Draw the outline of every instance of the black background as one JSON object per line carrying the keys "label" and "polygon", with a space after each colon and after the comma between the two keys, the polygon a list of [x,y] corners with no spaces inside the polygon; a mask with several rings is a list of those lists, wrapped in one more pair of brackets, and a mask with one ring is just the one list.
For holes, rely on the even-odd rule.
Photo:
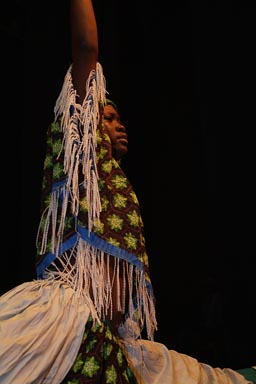
{"label": "black background", "polygon": [[[117,102],[129,135],[129,153],[123,164],[140,200],[151,270],[151,277],[157,301],[158,330],[154,339],[180,352],[186,353],[210,365],[237,369],[256,364],[255,341],[255,138],[255,7],[230,1],[176,1],[169,3],[147,1],[127,2],[109,0],[104,3],[97,0],[95,4],[99,28],[100,54],[110,96]],[[2,214],[1,293],[34,277],[35,236],[39,219],[39,206],[45,130],[53,116],[53,108],[70,61],[70,46],[68,24],[68,2],[48,0],[40,3],[18,0],[6,4],[5,11],[1,11],[1,165]]]}

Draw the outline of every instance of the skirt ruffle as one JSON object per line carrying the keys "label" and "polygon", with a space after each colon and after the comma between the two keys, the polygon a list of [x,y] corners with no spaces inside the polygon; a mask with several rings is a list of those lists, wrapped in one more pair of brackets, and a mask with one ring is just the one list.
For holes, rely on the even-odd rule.
{"label": "skirt ruffle", "polygon": [[23,383],[30,384],[57,384],[61,382],[71,367],[76,358],[83,336],[85,325],[88,319],[90,312],[83,300],[78,298],[73,289],[68,286],[56,281],[35,280],[17,286],[0,297],[0,338],[1,342],[0,355],[0,384],[19,384]]}

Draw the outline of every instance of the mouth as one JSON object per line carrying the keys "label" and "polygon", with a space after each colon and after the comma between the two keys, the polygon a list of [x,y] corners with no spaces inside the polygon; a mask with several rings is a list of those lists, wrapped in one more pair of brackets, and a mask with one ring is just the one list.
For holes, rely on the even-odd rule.
{"label": "mouth", "polygon": [[124,138],[119,138],[117,141],[123,145],[127,147],[128,145],[128,140]]}

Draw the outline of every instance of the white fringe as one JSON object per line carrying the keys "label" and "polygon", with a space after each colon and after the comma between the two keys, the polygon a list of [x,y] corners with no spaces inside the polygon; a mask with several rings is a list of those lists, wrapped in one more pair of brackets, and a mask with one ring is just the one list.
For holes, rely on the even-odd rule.
{"label": "white fringe", "polygon": [[[127,261],[109,255],[97,249],[80,238],[75,246],[70,251],[57,258],[55,262],[50,265],[55,269],[47,268],[44,272],[43,279],[53,280],[57,280],[71,287],[75,292],[78,297],[83,299],[90,310],[94,321],[99,321],[107,317],[112,318],[113,298],[114,280],[116,283],[115,289],[118,291],[116,307],[125,314],[125,299],[120,293],[127,294],[128,298],[128,312],[126,317],[138,323],[141,330],[145,323],[149,339],[153,339],[153,335],[156,328],[154,300],[148,291],[146,287],[145,275],[138,268]],[[110,258],[114,259],[114,273],[110,274]],[[120,278],[123,273],[128,277],[128,284],[125,280]],[[136,293],[136,303],[134,303],[134,285]],[[123,266],[121,269],[120,260]],[[124,284],[122,288],[120,284]]]}
{"label": "white fringe", "polygon": [[[106,84],[101,65],[97,63],[96,69],[91,71],[90,75],[86,83],[86,96],[83,102],[82,106],[76,103],[76,93],[72,81],[72,64],[69,68],[65,77],[63,86],[54,108],[55,118],[55,122],[61,115],[61,129],[63,132],[63,143],[59,156],[64,146],[64,160],[63,169],[67,177],[66,183],[51,193],[51,199],[48,208],[40,221],[46,220],[43,233],[43,239],[40,251],[41,255],[45,253],[50,225],[52,230],[52,236],[51,241],[52,247],[51,252],[58,255],[59,247],[63,237],[68,204],[71,204],[72,213],[77,216],[79,212],[79,172],[82,171],[83,177],[83,185],[86,191],[86,195],[88,207],[88,231],[91,232],[93,223],[100,218],[101,207],[100,196],[98,186],[98,178],[96,152],[97,141],[96,132],[99,121],[99,102],[106,103]],[[57,229],[57,215],[61,194],[62,200],[60,223]],[[72,116],[69,114],[72,107],[74,111]]]}

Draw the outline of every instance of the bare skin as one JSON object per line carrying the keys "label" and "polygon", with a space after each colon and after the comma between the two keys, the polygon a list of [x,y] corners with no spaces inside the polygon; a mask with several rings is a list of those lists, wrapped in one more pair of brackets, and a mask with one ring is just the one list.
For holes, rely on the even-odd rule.
{"label": "bare skin", "polygon": [[98,36],[96,20],[93,7],[91,0],[71,0],[70,7],[71,40],[72,50],[72,63],[73,61],[72,71],[73,83],[78,95],[77,102],[82,104],[84,97],[85,97],[86,81],[91,71],[96,68],[96,64],[98,59]]}

